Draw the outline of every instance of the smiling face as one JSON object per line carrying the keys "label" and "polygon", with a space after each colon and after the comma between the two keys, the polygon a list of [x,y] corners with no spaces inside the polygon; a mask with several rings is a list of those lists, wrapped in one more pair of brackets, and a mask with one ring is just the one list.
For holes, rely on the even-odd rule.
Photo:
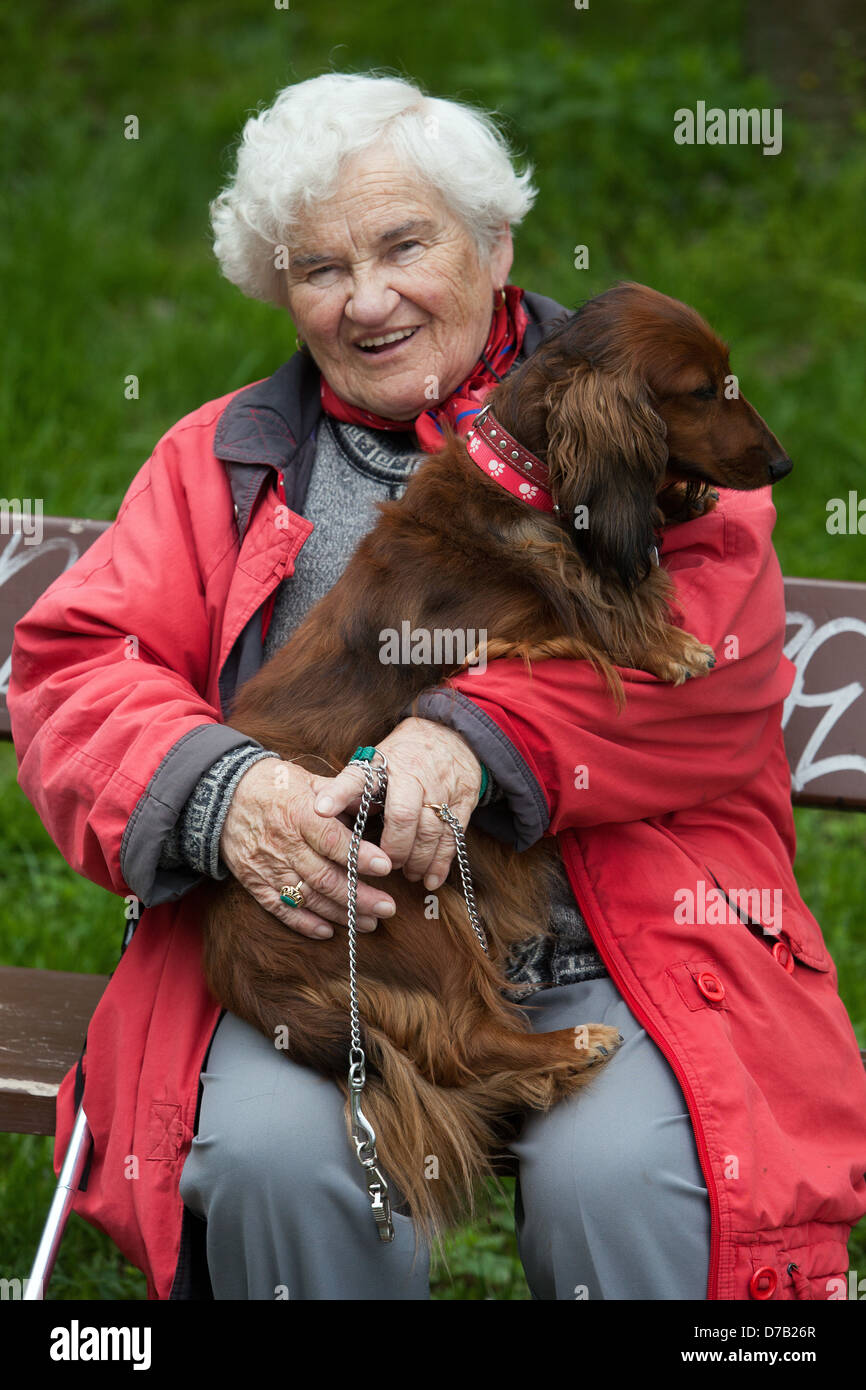
{"label": "smiling face", "polygon": [[513,255],[509,229],[505,227],[488,264],[479,255],[473,239],[437,193],[384,148],[356,155],[344,165],[336,194],[315,204],[295,225],[286,274],[289,312],[327,382],[344,401],[390,419],[408,420],[451,394],[475,366],[487,340],[495,298],[507,279]]}

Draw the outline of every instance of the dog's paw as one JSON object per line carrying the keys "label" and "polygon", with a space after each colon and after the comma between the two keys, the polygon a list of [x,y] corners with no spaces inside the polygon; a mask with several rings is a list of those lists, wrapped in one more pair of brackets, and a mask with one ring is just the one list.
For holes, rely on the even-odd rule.
{"label": "dog's paw", "polygon": [[579,1025],[574,1028],[575,1046],[579,1060],[584,1067],[591,1067],[608,1060],[618,1049],[624,1041],[622,1034],[615,1028],[604,1025]]}
{"label": "dog's paw", "polygon": [[718,491],[714,488],[707,487],[699,496],[695,501],[691,509],[689,519],[694,519],[707,514],[715,509],[719,501],[720,495]]}
{"label": "dog's paw", "polygon": [[717,662],[713,649],[687,636],[676,656],[667,658],[652,667],[653,674],[657,675],[660,679],[674,685],[680,685],[692,677],[707,675]]}
{"label": "dog's paw", "polygon": [[688,639],[677,661],[671,663],[672,673],[668,678],[673,684],[678,685],[691,678],[706,675],[716,665],[716,657],[712,648],[693,639]]}
{"label": "dog's paw", "polygon": [[683,665],[683,681],[696,676],[706,675],[716,665],[716,657],[712,648],[702,644],[698,644],[694,652],[694,660]]}

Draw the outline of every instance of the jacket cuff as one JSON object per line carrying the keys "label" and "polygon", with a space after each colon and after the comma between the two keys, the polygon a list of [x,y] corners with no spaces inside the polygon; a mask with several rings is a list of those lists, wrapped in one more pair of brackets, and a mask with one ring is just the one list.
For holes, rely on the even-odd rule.
{"label": "jacket cuff", "polygon": [[484,763],[501,794],[500,799],[491,801],[487,795],[471,814],[472,825],[509,844],[518,851],[525,850],[542,838],[549,826],[548,804],[543,790],[530,768],[496,723],[467,697],[451,687],[438,687],[423,692],[400,712],[400,718],[415,716],[446,724],[464,737],[479,760]]}
{"label": "jacket cuff", "polygon": [[161,858],[166,839],[174,829],[196,787],[209,769],[227,753],[242,747],[248,751],[257,747],[248,736],[224,724],[202,724],[189,731],[170,748],[155,771],[129,819],[121,844],[120,867],[124,881],[145,907],[179,899],[201,881],[203,873],[186,864],[162,865]]}

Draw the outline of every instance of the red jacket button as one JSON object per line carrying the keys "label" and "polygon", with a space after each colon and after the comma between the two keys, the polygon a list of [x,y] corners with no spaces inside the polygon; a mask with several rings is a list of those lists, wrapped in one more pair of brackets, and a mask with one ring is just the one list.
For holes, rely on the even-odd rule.
{"label": "red jacket button", "polygon": [[760,1267],[752,1276],[749,1283],[749,1294],[752,1299],[765,1300],[772,1298],[777,1288],[778,1278],[776,1271],[770,1267]]}
{"label": "red jacket button", "polygon": [[787,973],[792,973],[794,969],[794,960],[793,955],[788,946],[780,940],[774,944],[772,953],[780,965],[785,969]]}
{"label": "red jacket button", "polygon": [[724,986],[717,976],[709,972],[701,972],[697,977],[696,983],[703,996],[711,1002],[721,1002],[725,997],[725,990]]}

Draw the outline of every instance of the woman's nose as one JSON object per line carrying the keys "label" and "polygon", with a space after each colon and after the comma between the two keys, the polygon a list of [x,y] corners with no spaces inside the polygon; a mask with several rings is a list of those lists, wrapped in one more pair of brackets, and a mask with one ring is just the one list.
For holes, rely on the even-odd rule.
{"label": "woman's nose", "polygon": [[384,278],[373,275],[355,276],[345,307],[345,313],[355,324],[377,326],[384,324],[400,303],[400,294],[388,285]]}

